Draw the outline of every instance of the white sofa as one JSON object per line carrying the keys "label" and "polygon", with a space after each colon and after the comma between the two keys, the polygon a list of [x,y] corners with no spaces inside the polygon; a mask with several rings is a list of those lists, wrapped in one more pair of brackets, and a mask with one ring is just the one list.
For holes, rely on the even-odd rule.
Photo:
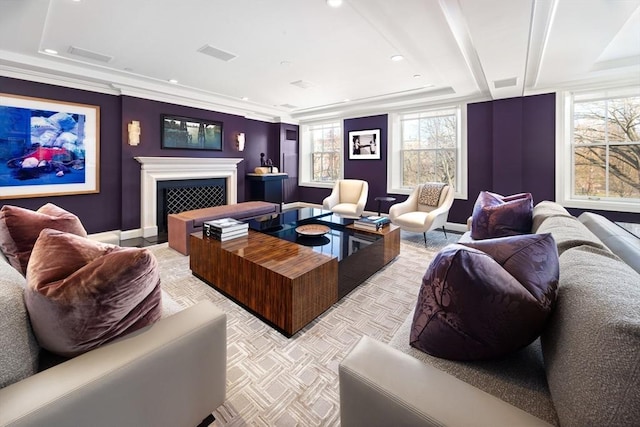
{"label": "white sofa", "polygon": [[[640,275],[620,258],[640,259],[640,249],[637,240],[626,246],[607,246],[579,220],[554,202],[542,202],[534,208],[533,232],[553,234],[560,256],[560,279],[555,307],[540,339],[521,350],[501,359],[475,362],[457,362],[434,357],[409,346],[409,335],[413,314],[409,316],[388,345],[365,336],[339,365],[341,426],[346,427],[361,426],[544,426],[560,424],[564,426],[640,426],[640,355]],[[608,220],[595,218],[602,230],[609,228]]]}
{"label": "white sofa", "polygon": [[[0,389],[0,426],[196,426],[209,416],[225,400],[226,364],[226,314],[209,302],[202,302],[164,318],[152,325],[125,336],[113,342],[34,374],[30,371],[37,370],[39,349],[32,333],[23,299],[25,280],[0,253],[0,380],[10,384]],[[172,303],[163,297],[163,307]],[[24,378],[12,383],[11,376]]]}

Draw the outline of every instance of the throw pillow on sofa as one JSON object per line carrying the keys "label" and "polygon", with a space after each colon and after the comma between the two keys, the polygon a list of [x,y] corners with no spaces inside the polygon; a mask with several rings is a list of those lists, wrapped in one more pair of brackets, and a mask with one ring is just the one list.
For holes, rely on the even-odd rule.
{"label": "throw pillow on sofa", "polygon": [[559,276],[558,256],[554,240],[550,234],[515,236],[470,243],[469,246],[457,244],[447,246],[437,254],[424,275],[414,315],[410,338],[411,345],[433,356],[457,360],[477,360],[499,357],[524,347],[532,342],[540,335],[554,304]]}
{"label": "throw pillow on sofa", "polygon": [[477,199],[472,214],[471,237],[476,240],[509,236],[530,233],[532,227],[533,201],[531,193],[524,193],[508,196],[504,196],[486,191],[481,191]]}
{"label": "throw pillow on sofa", "polygon": [[97,242],[72,234],[49,229],[44,229],[34,247],[27,271],[27,288],[25,292],[25,300],[35,335],[41,347],[61,356],[73,357],[152,323],[161,317],[161,293],[159,271],[156,259],[149,250],[141,248],[125,248]]}
{"label": "throw pillow on sofa", "polygon": [[47,203],[36,211],[9,205],[4,205],[0,210],[0,250],[6,257],[11,265],[19,271],[22,275],[26,274],[27,266],[33,247],[41,231],[45,228],[55,229],[86,237],[87,233],[77,216],[51,203]]}

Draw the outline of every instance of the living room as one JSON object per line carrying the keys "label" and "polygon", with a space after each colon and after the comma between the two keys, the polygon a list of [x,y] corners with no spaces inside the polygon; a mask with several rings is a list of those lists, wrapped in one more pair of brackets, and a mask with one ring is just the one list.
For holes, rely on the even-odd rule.
{"label": "living room", "polygon": [[[93,50],[90,37],[69,42],[70,35],[49,33],[54,25],[71,26],[70,22],[92,22],[113,7],[132,41],[143,38],[147,27],[139,14],[128,11],[125,3],[95,5],[86,12],[70,12],[73,7],[88,7],[87,2],[38,1],[16,2],[1,0],[0,87],[4,106],[19,98],[98,107],[96,187],[84,194],[7,196],[0,187],[0,205],[13,205],[34,210],[51,202],[78,216],[88,235],[114,237],[119,241],[145,239],[152,246],[157,235],[155,214],[147,224],[141,159],[165,157],[200,159],[226,159],[235,163],[235,188],[227,188],[227,203],[251,200],[249,174],[261,165],[261,152],[287,175],[283,207],[320,206],[333,187],[333,181],[315,181],[303,158],[312,156],[306,143],[311,129],[318,124],[338,123],[340,131],[339,177],[361,179],[370,185],[365,211],[378,212],[377,196],[389,196],[397,200],[383,203],[382,211],[388,214],[391,204],[406,200],[412,188],[397,184],[398,121],[402,113],[456,108],[461,145],[456,147],[459,164],[455,199],[449,213],[447,231],[463,233],[481,190],[507,195],[528,191],[535,201],[557,201],[576,217],[585,211],[596,212],[615,222],[640,224],[638,196],[623,200],[598,200],[598,195],[576,198],[571,192],[571,160],[565,156],[567,112],[575,96],[616,90],[637,101],[640,88],[640,41],[633,31],[640,16],[640,5],[636,0],[605,4],[594,1],[580,10],[584,22],[607,22],[600,39],[570,18],[571,2],[530,2],[516,6],[505,0],[479,6],[470,1],[408,2],[399,7],[395,19],[392,5],[351,1],[334,10],[320,0],[308,10],[292,1],[276,7],[263,1],[259,10],[267,9],[272,23],[299,21],[287,36],[334,21],[335,28],[343,29],[350,22],[373,38],[387,61],[391,45],[406,57],[400,63],[412,83],[347,96],[337,91],[331,99],[309,105],[297,101],[326,90],[294,88],[295,99],[248,93],[257,86],[268,87],[270,81],[253,82],[262,68],[241,55],[227,62],[213,62],[213,69],[242,61],[243,70],[233,69],[239,79],[226,89],[223,81],[198,91],[193,83],[170,83],[156,71],[162,63],[156,55],[143,72],[144,61],[127,72],[121,62],[111,65],[66,52],[74,42],[86,49],[118,56],[101,48],[113,33],[106,32]],[[340,312],[324,317],[292,341],[305,341],[299,348],[205,285],[200,289],[188,270],[188,257],[170,259],[190,286],[182,292],[179,283],[167,278],[167,289],[174,289],[179,303],[189,305],[207,298],[228,313],[228,340],[244,338],[229,347],[229,404],[220,408],[215,425],[230,423],[293,425],[335,425],[339,423],[336,364],[355,344],[355,337],[337,351],[331,342],[371,329],[372,336],[389,341],[412,307],[422,277],[436,251],[461,236],[457,233],[445,238],[440,231],[432,231],[425,247],[421,235],[402,234],[407,255],[426,258],[424,263],[385,268],[372,281],[372,288],[342,299]],[[163,116],[184,117],[223,124],[220,149],[211,151],[162,147]],[[447,79],[447,61],[437,67],[400,28],[405,18],[407,33],[421,26],[420,18],[435,26],[424,37],[441,30],[442,47],[426,47],[433,56],[446,48],[452,49],[456,68]],[[228,6],[235,37],[250,40],[272,32],[257,26],[258,19],[248,12],[251,3]],[[379,159],[349,158],[349,134],[365,130],[379,130]],[[320,67],[300,53],[287,55],[273,49],[277,64],[264,75],[284,75],[273,87],[290,86],[299,61]],[[310,358],[317,359],[284,383],[279,383],[275,373]],[[482,9],[504,8],[496,33],[479,24],[487,18]],[[388,280],[408,282],[394,295],[379,295]],[[578,54],[562,61],[562,41],[569,41]],[[129,130],[132,121],[140,125],[139,143],[133,145]],[[48,41],[60,43],[59,55],[43,53]],[[347,329],[341,322],[363,322],[362,329]],[[371,314],[384,303],[387,319]],[[372,87],[370,79],[387,80],[384,75],[362,77]],[[326,394],[313,394],[314,387],[329,390]],[[324,83],[298,73],[298,79]],[[351,82],[357,87],[355,74],[342,79]],[[354,53],[360,35],[345,55]],[[200,5],[212,16],[216,15],[209,5]],[[294,381],[300,388],[294,393],[288,390]],[[253,383],[244,394],[239,390],[248,382]],[[253,358],[250,365],[243,365],[249,352]],[[497,56],[511,57],[511,61],[498,62]],[[274,372],[268,369],[288,357]],[[504,82],[517,75],[513,87]],[[22,34],[18,44],[10,34]],[[241,100],[244,95],[264,101]],[[288,406],[277,405],[278,398],[288,402]],[[200,40],[194,50],[211,40]],[[130,55],[144,57],[145,52],[135,52]],[[367,316],[357,310],[362,303]],[[305,107],[281,107],[286,103]],[[240,150],[238,134],[244,137]],[[511,28],[522,24],[524,31]],[[538,81],[530,75],[536,69]],[[177,30],[171,37],[181,39]]]}

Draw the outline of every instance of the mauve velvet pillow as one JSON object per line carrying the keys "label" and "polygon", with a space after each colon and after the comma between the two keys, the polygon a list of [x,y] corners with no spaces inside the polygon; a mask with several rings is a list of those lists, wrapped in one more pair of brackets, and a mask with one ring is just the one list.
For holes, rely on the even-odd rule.
{"label": "mauve velvet pillow", "polygon": [[531,232],[533,211],[533,201],[531,193],[522,193],[509,196],[505,196],[485,191],[481,191],[475,203],[472,215],[471,237],[476,240],[509,236],[521,234],[527,234]]}
{"label": "mauve velvet pillow", "polygon": [[434,356],[457,360],[477,360],[499,357],[524,347],[536,339],[540,334],[555,302],[559,275],[558,253],[551,234],[534,235],[529,234],[447,246],[437,254],[424,275],[415,311],[410,337],[410,345]]}
{"label": "mauve velvet pillow", "polygon": [[23,275],[25,275],[32,249],[41,231],[45,228],[55,229],[86,237],[87,233],[77,216],[51,203],[47,203],[36,211],[9,205],[4,205],[0,210],[0,249],[7,258],[10,264]]}
{"label": "mauve velvet pillow", "polygon": [[161,289],[157,261],[150,251],[140,248],[125,248],[97,242],[71,234],[45,228],[41,233],[34,247],[27,271],[27,287],[25,291],[25,301],[35,335],[41,347],[61,356],[73,357],[154,322],[161,317]]}

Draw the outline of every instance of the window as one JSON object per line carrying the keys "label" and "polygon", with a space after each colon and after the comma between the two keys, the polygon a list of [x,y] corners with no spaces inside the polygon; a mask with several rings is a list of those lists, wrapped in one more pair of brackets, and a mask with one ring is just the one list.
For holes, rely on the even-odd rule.
{"label": "window", "polygon": [[335,181],[341,177],[342,173],[342,150],[343,146],[342,127],[340,122],[332,122],[330,123],[325,123],[302,126],[301,163],[301,184],[323,186],[332,186]]}
{"label": "window", "polygon": [[558,169],[563,169],[563,200],[568,207],[576,207],[640,212],[640,90],[612,90],[593,93],[570,93],[565,96],[564,134],[558,143],[564,145],[560,158],[564,164],[558,165]]}
{"label": "window", "polygon": [[442,182],[451,183],[454,187],[458,196],[465,197],[466,168],[461,167],[466,163],[463,147],[463,136],[464,132],[460,107],[447,108],[398,114],[391,117],[392,139],[390,147],[391,169],[389,176],[391,180],[389,192],[407,193],[420,183],[429,182]]}

